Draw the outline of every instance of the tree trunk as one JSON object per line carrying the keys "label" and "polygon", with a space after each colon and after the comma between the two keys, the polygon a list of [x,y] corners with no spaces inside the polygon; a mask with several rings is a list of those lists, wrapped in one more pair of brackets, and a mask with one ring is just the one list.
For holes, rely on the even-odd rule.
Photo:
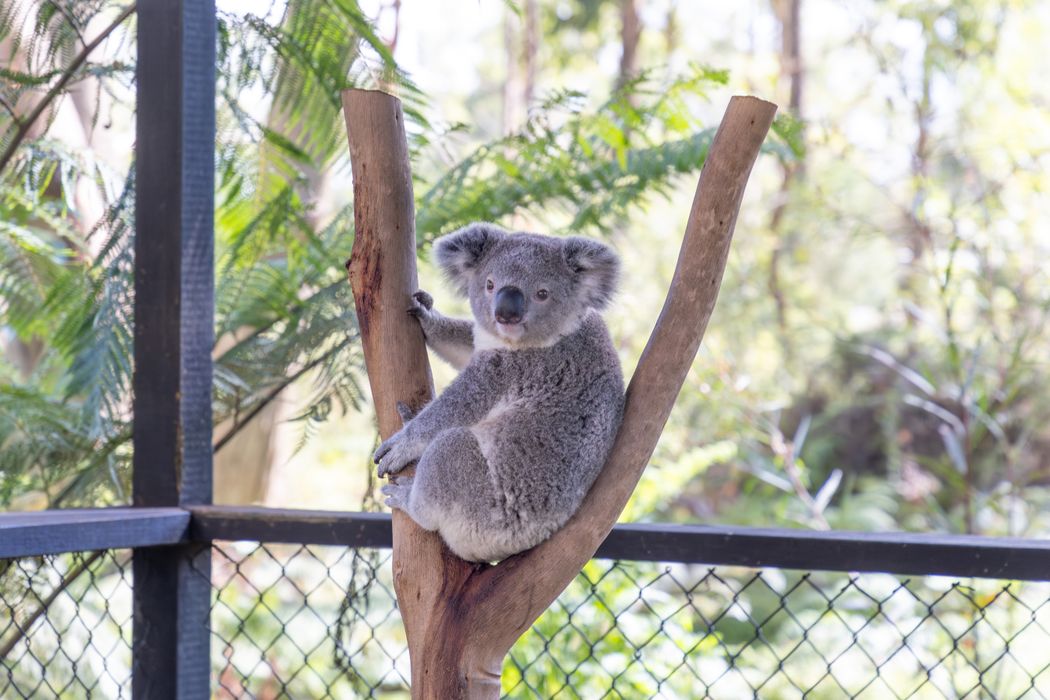
{"label": "tree trunk", "polygon": [[[451,554],[436,535],[422,530],[400,511],[394,511],[394,581],[412,661],[414,699],[497,698],[500,692],[500,673],[505,653],[573,579],[611,530],[645,468],[698,348],[715,303],[745,185],[777,107],[752,97],[733,97],[711,147],[698,186],[675,274],[663,309],[627,391],[624,420],[607,463],[581,507],[566,526],[542,544],[493,566],[466,563]],[[395,406],[400,400],[417,409],[433,395],[422,332],[405,311],[416,284],[413,196],[400,102],[376,91],[347,90],[343,94],[354,181],[355,239],[348,267],[381,436],[387,437],[401,425]]]}
{"label": "tree trunk", "polygon": [[502,128],[504,134],[509,134],[519,126],[520,116],[525,110],[520,103],[523,91],[522,84],[521,68],[519,62],[517,28],[517,17],[513,9],[508,4],[503,11],[503,36],[505,67],[505,75],[502,94]]}
{"label": "tree trunk", "polygon": [[508,134],[517,130],[528,117],[529,108],[534,100],[539,69],[538,60],[540,21],[538,3],[534,0],[525,0],[521,16],[509,5],[505,7],[502,26],[506,75],[503,83],[502,100],[502,121],[503,133]]}
{"label": "tree trunk", "polygon": [[523,101],[524,109],[526,116],[535,96],[538,67],[539,29],[539,13],[536,0],[525,0],[525,19],[523,53],[524,74]]}
{"label": "tree trunk", "polygon": [[622,50],[616,87],[621,88],[637,75],[637,52],[642,28],[641,21],[635,0],[620,0],[621,28],[621,44]]}
{"label": "tree trunk", "polygon": [[[772,210],[768,227],[775,240],[770,257],[767,287],[774,302],[778,329],[788,366],[792,364],[795,354],[788,327],[787,312],[787,301],[781,276],[781,261],[790,248],[790,233],[782,230],[789,194],[794,180],[802,173],[804,162],[799,161],[782,162],[782,180],[776,203]],[[772,6],[781,28],[780,74],[788,83],[788,109],[795,119],[802,120],[802,101],[804,74],[800,40],[801,34],[801,0],[773,0]]]}
{"label": "tree trunk", "polygon": [[[347,90],[342,95],[350,149],[354,191],[355,239],[347,268],[353,295],[380,435],[385,439],[402,427],[396,405],[399,400],[418,410],[433,397],[433,384],[421,328],[406,312],[410,295],[417,290],[414,206],[408,153],[400,100],[377,91]],[[431,643],[433,625],[444,602],[445,587],[467,577],[471,566],[450,553],[436,534],[421,529],[400,510],[393,511],[393,558],[394,586],[406,632],[412,666],[412,683],[415,697],[453,698],[462,695],[461,690],[451,693],[449,678],[436,678],[442,667],[457,668],[454,639]],[[443,664],[442,653],[450,660]]]}

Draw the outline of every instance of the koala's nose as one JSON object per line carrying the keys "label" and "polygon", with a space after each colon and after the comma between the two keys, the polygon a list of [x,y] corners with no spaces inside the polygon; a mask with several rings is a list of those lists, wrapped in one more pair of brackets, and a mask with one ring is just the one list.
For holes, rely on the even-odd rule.
{"label": "koala's nose", "polygon": [[495,303],[495,317],[498,323],[505,324],[514,324],[520,322],[524,314],[525,306],[525,298],[520,289],[510,286],[501,288],[496,294]]}

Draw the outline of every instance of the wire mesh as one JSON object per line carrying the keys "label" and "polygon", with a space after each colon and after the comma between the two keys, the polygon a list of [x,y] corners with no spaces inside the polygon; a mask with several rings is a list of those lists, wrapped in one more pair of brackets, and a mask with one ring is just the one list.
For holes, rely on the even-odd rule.
{"label": "wire mesh", "polygon": [[[961,582],[939,577],[904,578],[878,574],[859,575],[623,562],[591,561],[561,597],[511,651],[503,670],[504,694],[510,697],[541,698],[1039,698],[1050,697],[1050,583]],[[391,583],[388,552],[327,547],[217,543],[213,563],[213,667],[217,697],[295,698],[407,697],[408,659]]]}
{"label": "wire mesh", "polygon": [[130,697],[131,673],[131,575],[130,552],[121,550],[101,551],[0,560],[0,698],[77,698],[88,697],[117,698]]}
{"label": "wire mesh", "polygon": [[[865,574],[861,575],[625,562],[591,561],[560,598],[511,651],[503,670],[504,695],[515,698],[1050,698],[1050,584]],[[390,576],[389,552],[332,547],[217,542],[211,558],[213,698],[408,698],[409,661]],[[0,561],[0,698],[120,698],[130,696],[131,634],[131,552],[103,551]]]}
{"label": "wire mesh", "polygon": [[215,545],[212,566],[213,603],[211,621],[213,637],[212,654],[214,698],[311,698],[390,697],[390,693],[407,692],[409,674],[407,649],[390,577],[389,552],[329,547],[238,543]]}

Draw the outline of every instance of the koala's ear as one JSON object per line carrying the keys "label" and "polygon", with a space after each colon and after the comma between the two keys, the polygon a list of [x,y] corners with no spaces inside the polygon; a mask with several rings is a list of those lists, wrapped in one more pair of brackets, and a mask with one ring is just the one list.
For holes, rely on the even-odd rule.
{"label": "koala's ear", "polygon": [[603,309],[611,300],[617,285],[620,267],[620,261],[613,249],[604,243],[581,237],[568,237],[563,244],[563,256],[568,266],[574,275],[585,304],[599,310]]}
{"label": "koala's ear", "polygon": [[490,223],[474,223],[439,238],[435,241],[434,248],[437,263],[460,293],[467,294],[468,285],[474,270],[485,256],[499,240],[507,235],[503,230]]}

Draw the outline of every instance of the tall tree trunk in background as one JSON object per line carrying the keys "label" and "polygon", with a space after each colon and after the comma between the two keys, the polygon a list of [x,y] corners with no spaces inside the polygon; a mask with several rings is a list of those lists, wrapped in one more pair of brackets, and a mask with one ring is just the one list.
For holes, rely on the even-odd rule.
{"label": "tall tree trunk in background", "polygon": [[518,18],[512,7],[507,2],[504,6],[503,23],[503,40],[505,64],[505,76],[502,94],[502,129],[504,134],[513,131],[519,123],[521,87],[522,80],[518,57]]}
{"label": "tall tree trunk in background", "polygon": [[539,24],[537,0],[525,0],[525,28],[523,50],[524,75],[523,98],[526,115],[535,97],[536,79],[538,70],[537,56],[539,43]]}
{"label": "tall tree trunk in background", "polygon": [[664,36],[665,52],[669,63],[672,56],[678,47],[679,39],[679,29],[677,15],[678,6],[676,0],[670,0],[665,18]]}
{"label": "tall tree trunk in background", "polygon": [[[784,230],[784,218],[793,181],[801,174],[803,166],[801,161],[781,162],[782,176],[777,201],[771,213],[768,228],[774,239],[770,260],[767,286],[775,305],[777,325],[786,357],[789,363],[795,357],[787,320],[787,302],[781,277],[781,264],[784,253],[790,250],[791,233]],[[802,121],[802,102],[804,75],[804,67],[801,51],[801,29],[800,22],[801,0],[773,0],[772,7],[781,29],[781,45],[779,56],[781,82],[787,86],[788,107],[792,117]]]}
{"label": "tall tree trunk in background", "polygon": [[787,77],[789,89],[789,99],[788,106],[796,118],[801,118],[801,113],[803,86],[803,65],[800,38],[800,22],[801,0],[775,0],[775,6],[782,29],[781,38],[780,65],[781,75]]}
{"label": "tall tree trunk in background", "polygon": [[396,52],[399,36],[402,0],[393,0],[390,7],[393,13],[393,29],[390,38],[386,42],[387,46],[392,54]]}
{"label": "tall tree trunk in background", "polygon": [[509,4],[504,9],[503,29],[506,75],[503,90],[503,133],[509,133],[518,129],[527,117],[529,107],[535,95],[538,70],[539,26],[539,12],[537,0],[526,0],[523,7],[523,18],[519,16]]}
{"label": "tall tree trunk in background", "polygon": [[[621,90],[637,73],[637,53],[641,30],[641,23],[636,4],[636,0],[620,0],[621,38],[621,55],[615,87]],[[626,236],[628,221],[624,219],[617,222],[613,228],[612,237]],[[622,125],[624,137],[629,144],[631,138],[631,131],[627,123]],[[633,93],[627,97],[628,104],[634,105],[635,101]]]}
{"label": "tall tree trunk in background", "polygon": [[637,5],[637,0],[620,0],[621,34],[621,45],[622,49],[617,80],[617,88],[622,87],[637,74],[637,53],[642,27]]}
{"label": "tall tree trunk in background", "polygon": [[[920,71],[920,92],[913,104],[916,137],[911,156],[911,171],[913,186],[912,202],[907,212],[905,227],[907,234],[907,243],[911,258],[899,283],[903,299],[919,305],[924,295],[923,287],[926,276],[920,267],[923,257],[932,244],[932,232],[924,210],[927,197],[930,156],[930,125],[932,118],[931,85],[934,66],[928,38],[933,32],[932,22],[924,17],[923,35],[924,39]],[[914,316],[908,313],[909,324],[914,324]],[[902,84],[902,90],[907,94],[907,87]]]}

